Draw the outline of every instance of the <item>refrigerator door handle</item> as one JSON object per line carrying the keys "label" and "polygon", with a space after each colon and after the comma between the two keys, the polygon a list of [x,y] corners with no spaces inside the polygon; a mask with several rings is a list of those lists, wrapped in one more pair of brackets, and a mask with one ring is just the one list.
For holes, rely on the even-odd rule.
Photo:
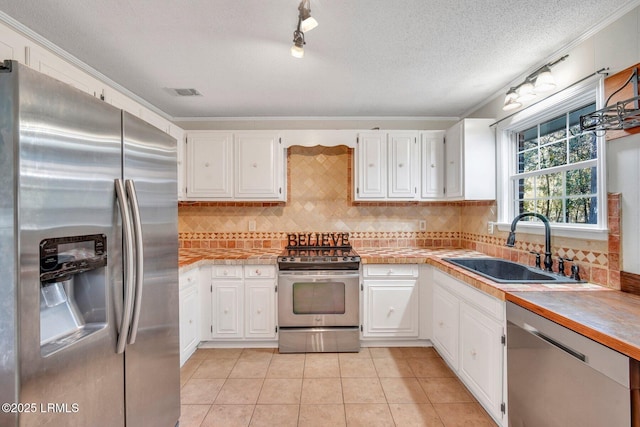
{"label": "refrigerator door handle", "polygon": [[133,180],[127,179],[125,183],[127,194],[130,204],[132,215],[135,240],[136,266],[135,293],[135,301],[129,339],[127,343],[134,344],[137,336],[142,300],[142,296],[144,277],[144,254],[143,239],[140,212],[136,190]]}
{"label": "refrigerator door handle", "polygon": [[131,314],[133,306],[134,286],[134,262],[133,255],[134,251],[132,222],[127,200],[125,187],[122,179],[115,179],[115,190],[122,219],[124,250],[123,258],[124,264],[124,306],[122,312],[122,318],[119,325],[116,353],[123,353],[126,346],[128,333],[130,326]]}

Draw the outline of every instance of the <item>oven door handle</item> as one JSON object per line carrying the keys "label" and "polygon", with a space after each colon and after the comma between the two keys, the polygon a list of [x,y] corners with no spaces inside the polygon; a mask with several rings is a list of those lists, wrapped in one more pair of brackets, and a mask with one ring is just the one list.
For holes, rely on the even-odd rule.
{"label": "oven door handle", "polygon": [[296,279],[304,280],[323,281],[335,279],[340,279],[357,278],[361,275],[357,271],[340,273],[336,274],[336,272],[328,272],[324,273],[316,271],[303,272],[297,271],[296,272],[280,271],[278,274],[279,276],[288,280],[298,280]]}

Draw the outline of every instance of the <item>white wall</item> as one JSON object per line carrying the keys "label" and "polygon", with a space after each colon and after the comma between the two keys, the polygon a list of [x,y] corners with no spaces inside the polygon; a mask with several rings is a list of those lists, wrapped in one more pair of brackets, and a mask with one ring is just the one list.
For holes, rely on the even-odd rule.
{"label": "white wall", "polygon": [[[576,43],[566,51],[549,58],[550,61],[557,60],[564,52],[570,56],[552,69],[558,85],[557,90],[550,94],[557,93],[578,80],[607,66],[611,75],[640,62],[640,8],[636,8],[591,36]],[[622,193],[622,270],[640,274],[640,184],[640,134],[606,142],[607,192]],[[502,111],[504,93],[500,93],[468,116],[471,117],[495,117],[499,120],[514,113]]]}

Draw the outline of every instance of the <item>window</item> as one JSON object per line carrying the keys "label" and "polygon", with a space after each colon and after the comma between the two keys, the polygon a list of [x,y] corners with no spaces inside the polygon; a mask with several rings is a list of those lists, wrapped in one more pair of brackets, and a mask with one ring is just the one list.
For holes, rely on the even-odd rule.
{"label": "window", "polygon": [[[606,225],[604,167],[603,137],[593,132],[581,132],[579,122],[580,116],[591,113],[599,107],[602,82],[591,82],[562,91],[502,121],[497,127],[498,147],[498,184],[498,223],[510,224],[513,218],[523,212],[536,212],[547,216],[557,234],[580,237],[582,232],[591,233],[588,237],[605,238]],[[534,218],[523,218],[524,226],[529,223],[532,230],[541,224]],[[600,232],[600,237],[592,234]]]}
{"label": "window", "polygon": [[534,212],[543,214],[553,223],[597,224],[598,197],[597,160],[598,150],[595,132],[580,132],[579,116],[596,111],[595,102],[546,121],[524,130],[514,133],[515,138],[517,162],[516,170],[511,179],[517,193],[514,198],[516,215],[525,212]]}

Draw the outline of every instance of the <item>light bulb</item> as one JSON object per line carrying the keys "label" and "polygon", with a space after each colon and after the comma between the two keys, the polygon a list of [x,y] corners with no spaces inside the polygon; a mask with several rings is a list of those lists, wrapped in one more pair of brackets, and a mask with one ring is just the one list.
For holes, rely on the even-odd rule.
{"label": "light bulb", "polygon": [[535,90],[538,92],[543,92],[551,90],[555,88],[556,84],[553,76],[550,70],[547,66],[536,78],[535,83]]}
{"label": "light bulb", "polygon": [[518,102],[525,102],[534,99],[536,96],[533,85],[530,81],[527,81],[521,85],[520,85],[516,91],[518,96],[517,99]]}
{"label": "light bulb", "polygon": [[311,16],[309,16],[301,22],[300,30],[306,33],[306,32],[311,30],[318,26],[318,22]]}
{"label": "light bulb", "polygon": [[291,47],[291,55],[296,58],[303,58],[304,56],[304,50],[302,46],[299,46],[295,44]]}

